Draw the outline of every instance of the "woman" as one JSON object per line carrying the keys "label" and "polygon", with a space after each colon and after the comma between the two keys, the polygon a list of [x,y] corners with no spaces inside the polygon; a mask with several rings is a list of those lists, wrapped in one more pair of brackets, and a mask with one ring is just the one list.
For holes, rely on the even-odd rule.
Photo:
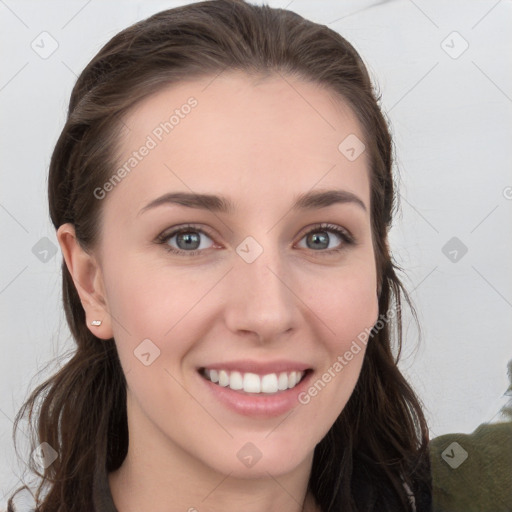
{"label": "woman", "polygon": [[286,10],[254,6],[237,0],[213,0],[164,11],[117,34],[90,62],[73,88],[67,121],[51,158],[49,182],[50,211],[63,254],[63,300],[69,326],[78,347],[75,355],[59,372],[35,390],[17,416],[16,422],[39,401],[35,470],[44,478],[37,493],[38,511],[233,511],[430,511],[431,497],[427,426],[418,399],[398,369],[391,348],[393,331],[400,348],[402,296],[409,300],[395,272],[387,240],[395,197],[391,138],[364,65],[353,47],[338,34]]}

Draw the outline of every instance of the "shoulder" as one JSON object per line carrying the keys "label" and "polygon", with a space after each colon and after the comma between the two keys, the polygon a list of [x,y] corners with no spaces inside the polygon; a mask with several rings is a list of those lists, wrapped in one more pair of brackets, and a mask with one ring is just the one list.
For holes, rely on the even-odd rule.
{"label": "shoulder", "polygon": [[454,512],[472,510],[492,510],[498,512],[512,509],[512,471],[512,422],[491,424],[481,424],[472,434],[453,433],[443,435],[433,439],[430,443],[430,452],[433,490],[434,510],[449,510]]}

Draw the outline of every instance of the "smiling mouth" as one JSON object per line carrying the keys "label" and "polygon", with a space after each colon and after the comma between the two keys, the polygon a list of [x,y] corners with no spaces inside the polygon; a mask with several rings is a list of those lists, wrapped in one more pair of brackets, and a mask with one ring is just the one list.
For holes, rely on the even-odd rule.
{"label": "smiling mouth", "polygon": [[249,372],[234,371],[200,368],[199,372],[202,377],[211,382],[222,387],[227,387],[235,391],[242,391],[246,393],[259,394],[273,394],[295,388],[304,378],[306,374],[310,373],[313,370],[283,372],[260,375]]}

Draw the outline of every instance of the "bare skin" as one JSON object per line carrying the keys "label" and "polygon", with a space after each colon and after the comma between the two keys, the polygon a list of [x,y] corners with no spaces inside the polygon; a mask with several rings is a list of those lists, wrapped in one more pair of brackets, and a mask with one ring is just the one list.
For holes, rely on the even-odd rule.
{"label": "bare skin", "polygon": [[[67,223],[58,230],[59,242],[83,303],[90,330],[101,339],[114,337],[127,383],[127,405],[130,440],[128,454],[121,467],[108,478],[118,512],[149,510],[156,512],[235,512],[319,511],[307,488],[315,449],[346,404],[359,377],[365,346],[332,378],[332,365],[348,350],[358,334],[374,325],[378,316],[377,285],[370,219],[369,163],[365,152],[351,162],[337,147],[349,134],[365,139],[354,115],[340,99],[315,85],[276,75],[259,81],[240,73],[225,73],[217,77],[174,85],[144,100],[124,120],[129,129],[122,135],[120,166],[152,136],[158,143],[98,202],[103,207],[100,242],[89,254],[76,243],[73,226]],[[312,370],[312,384],[331,368],[331,380],[305,404],[299,402],[284,415],[256,418],[239,414],[212,397],[197,369],[218,361],[227,362],[243,359],[265,362],[283,359],[307,363]],[[227,196],[234,204],[234,212],[219,212],[166,203],[141,211],[150,203],[167,192],[192,192]],[[327,190],[345,190],[357,196],[365,207],[352,200],[312,209],[291,209],[297,195]],[[198,102],[161,141],[155,138],[155,127],[193,96]],[[157,237],[187,225],[200,244],[192,256],[175,234],[156,244]],[[250,235],[264,251],[249,264],[235,249]],[[242,463],[236,453],[250,441],[263,456],[251,468]],[[133,353],[147,338],[161,353],[147,366]],[[320,223],[328,223],[348,232],[356,243],[350,243]],[[315,247],[314,234],[329,243]],[[90,326],[94,319],[102,320],[101,326]]]}

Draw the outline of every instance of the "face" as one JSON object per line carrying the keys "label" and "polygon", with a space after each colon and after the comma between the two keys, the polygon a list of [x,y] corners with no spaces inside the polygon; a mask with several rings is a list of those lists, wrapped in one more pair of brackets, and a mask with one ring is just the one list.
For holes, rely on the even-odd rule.
{"label": "face", "polygon": [[[145,450],[187,460],[198,466],[247,478],[283,474],[312,461],[313,451],[345,406],[358,379],[366,347],[353,348],[358,335],[373,326],[378,316],[376,273],[370,219],[369,164],[365,151],[358,157],[338,146],[349,136],[364,140],[357,118],[341,100],[315,85],[278,76],[257,81],[241,73],[224,74],[217,77],[173,86],[143,101],[124,120],[126,127],[121,139],[117,177],[95,192],[102,207],[101,237],[96,251],[105,297],[105,305],[127,383],[130,442]],[[222,197],[204,200],[184,196],[191,194]]]}

